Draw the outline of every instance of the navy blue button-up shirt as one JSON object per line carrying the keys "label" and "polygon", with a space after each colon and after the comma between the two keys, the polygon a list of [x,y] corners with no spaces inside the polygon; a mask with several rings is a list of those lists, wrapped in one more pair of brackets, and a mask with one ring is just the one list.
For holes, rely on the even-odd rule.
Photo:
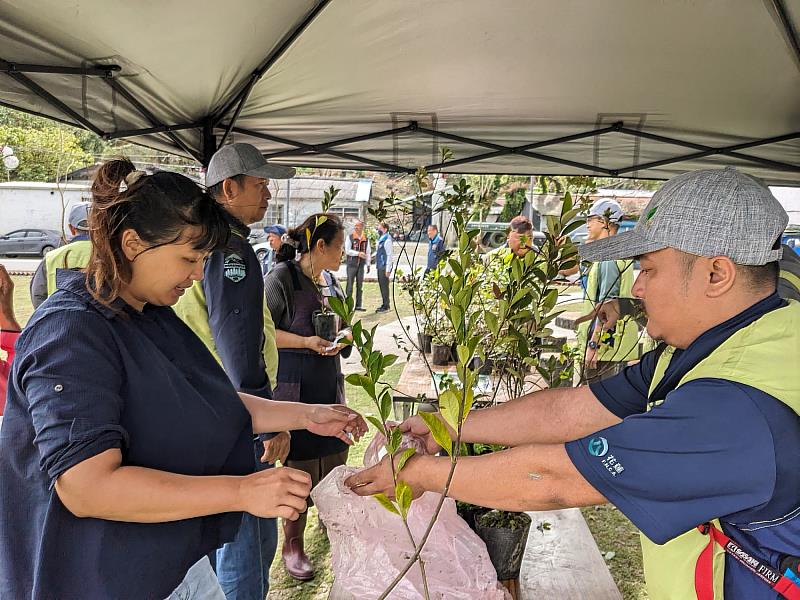
{"label": "navy blue button-up shirt", "polygon": [[0,598],[73,600],[78,598],[163,599],[178,585],[191,565],[209,552],[235,537],[242,513],[230,513],[165,523],[143,524],[74,517],[62,504],[53,487],[58,476],[80,462],[114,447],[121,449],[123,466],[130,465],[189,475],[241,475],[253,472],[252,425],[250,417],[225,373],[202,343],[169,307],[146,306],[141,314],[119,301],[112,310],[97,303],[86,290],[84,274],[59,270],[57,291],[39,308],[18,340],[0,441]]}

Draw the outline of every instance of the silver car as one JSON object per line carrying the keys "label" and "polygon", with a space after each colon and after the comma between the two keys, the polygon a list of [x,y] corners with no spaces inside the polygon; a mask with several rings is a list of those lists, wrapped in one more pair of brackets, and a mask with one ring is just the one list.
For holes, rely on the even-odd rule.
{"label": "silver car", "polygon": [[35,229],[22,229],[10,232],[0,236],[0,255],[5,255],[10,257],[14,257],[18,255],[31,255],[44,256],[50,251],[64,244],[61,232],[55,230]]}

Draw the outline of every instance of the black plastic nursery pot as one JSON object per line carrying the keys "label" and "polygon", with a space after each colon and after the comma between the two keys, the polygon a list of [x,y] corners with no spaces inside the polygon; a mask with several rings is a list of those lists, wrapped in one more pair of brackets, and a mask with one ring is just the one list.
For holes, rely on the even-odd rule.
{"label": "black plastic nursery pot", "polygon": [[445,345],[434,343],[432,345],[432,364],[439,366],[446,365],[450,362],[452,354],[450,345]]}
{"label": "black plastic nursery pot", "polygon": [[527,521],[524,526],[513,529],[501,527],[486,527],[481,524],[481,514],[476,519],[476,531],[479,536],[485,542],[490,559],[497,572],[498,580],[504,581],[519,578],[520,571],[531,523],[530,517],[523,515]]}
{"label": "black plastic nursery pot", "polygon": [[312,318],[315,334],[321,338],[326,340],[333,341],[337,335],[336,326],[336,316],[334,313],[319,311],[315,311],[312,316]]}
{"label": "black plastic nursery pot", "polygon": [[432,336],[421,332],[418,332],[418,346],[421,351],[425,353],[431,353],[432,347]]}

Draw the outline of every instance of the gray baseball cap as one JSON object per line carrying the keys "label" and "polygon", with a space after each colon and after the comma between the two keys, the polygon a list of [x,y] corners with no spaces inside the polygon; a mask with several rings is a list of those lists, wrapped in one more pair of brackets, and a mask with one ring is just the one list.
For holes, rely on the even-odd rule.
{"label": "gray baseball cap", "polygon": [[87,202],[81,202],[73,205],[69,212],[68,219],[68,223],[78,230],[89,231],[88,215],[90,204]]}
{"label": "gray baseball cap", "polygon": [[738,265],[761,265],[781,259],[780,238],[788,222],[788,215],[769,189],[755,178],[729,167],[724,169],[689,172],[669,180],[655,193],[633,229],[614,236],[583,244],[578,248],[581,258],[590,262],[631,258],[670,247],[691,254],[708,257],[727,256]]}
{"label": "gray baseball cap", "polygon": [[234,143],[221,147],[212,157],[206,173],[205,180],[206,187],[210,187],[228,178],[243,174],[255,177],[273,179],[288,179],[294,177],[296,170],[292,167],[287,167],[268,163],[259,150],[250,144],[242,143]]}

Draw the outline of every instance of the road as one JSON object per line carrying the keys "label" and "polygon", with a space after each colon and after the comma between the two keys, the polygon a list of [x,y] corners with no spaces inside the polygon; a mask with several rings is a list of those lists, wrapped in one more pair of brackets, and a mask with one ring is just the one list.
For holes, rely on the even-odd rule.
{"label": "road", "polygon": [[4,265],[9,272],[13,274],[33,274],[37,268],[42,258],[35,257],[27,258],[8,258],[0,255],[0,264]]}

